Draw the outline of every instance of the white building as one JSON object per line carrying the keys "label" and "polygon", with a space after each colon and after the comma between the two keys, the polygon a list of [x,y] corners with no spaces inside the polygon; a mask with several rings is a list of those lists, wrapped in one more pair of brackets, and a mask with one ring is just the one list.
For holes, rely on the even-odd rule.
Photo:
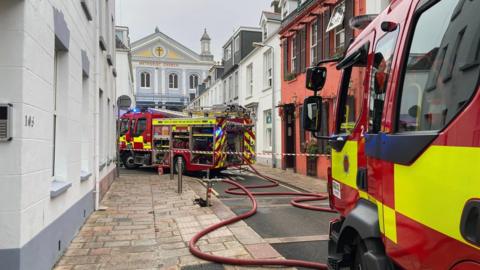
{"label": "white building", "polygon": [[214,64],[213,57],[210,51],[210,38],[205,30],[200,40],[202,52],[198,54],[160,31],[157,26],[154,33],[133,43],[132,48],[136,103],[139,107],[160,107],[173,110],[182,110],[189,104],[190,100],[195,99],[197,85],[206,78],[209,68]]}
{"label": "white building", "polygon": [[11,104],[9,117],[11,131],[9,140],[0,141],[0,269],[10,270],[23,269],[47,270],[51,268],[109,187],[114,178],[115,136],[115,83],[114,0],[104,1],[87,0],[73,1],[52,0],[46,1],[23,0],[2,0],[0,4],[0,33],[2,40],[0,55],[0,103]]}
{"label": "white building", "polygon": [[[261,16],[260,25],[262,29],[262,41],[256,49],[255,49],[239,63],[239,104],[249,109],[253,114],[255,118],[256,142],[257,162],[265,164],[272,165],[272,150],[276,153],[280,153],[281,145],[281,122],[277,108],[271,108],[276,107],[281,99],[281,63],[281,53],[279,36],[277,35],[281,22],[281,17],[279,13],[275,13],[264,11]],[[281,156],[275,155],[275,160],[276,164],[280,164]],[[272,93],[275,93],[275,99],[272,99]]]}
{"label": "white building", "polygon": [[116,81],[117,94],[117,98],[121,96],[129,96],[132,102],[131,108],[135,108],[134,83],[133,71],[132,64],[132,57],[131,53],[130,48],[129,28],[122,26],[116,26],[116,35],[115,39],[116,45],[116,70],[117,74]]}

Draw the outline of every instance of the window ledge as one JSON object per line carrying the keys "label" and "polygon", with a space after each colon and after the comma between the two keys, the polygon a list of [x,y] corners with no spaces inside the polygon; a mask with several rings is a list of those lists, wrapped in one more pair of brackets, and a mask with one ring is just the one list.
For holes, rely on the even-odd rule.
{"label": "window ledge", "polygon": [[102,171],[106,166],[106,162],[102,162],[104,163],[99,164],[99,171]]}
{"label": "window ledge", "polygon": [[80,174],[80,181],[83,182],[87,181],[92,175],[93,174],[85,171],[81,171]]}
{"label": "window ledge", "polygon": [[265,88],[261,91],[264,92],[271,90],[272,88],[273,87],[269,86]]}
{"label": "window ledge", "polygon": [[51,183],[50,192],[50,198],[52,199],[57,197],[66,192],[72,185],[73,184],[65,182],[63,181],[55,180]]}
{"label": "window ledge", "polygon": [[248,100],[252,98],[254,96],[250,95],[248,96],[244,99]]}

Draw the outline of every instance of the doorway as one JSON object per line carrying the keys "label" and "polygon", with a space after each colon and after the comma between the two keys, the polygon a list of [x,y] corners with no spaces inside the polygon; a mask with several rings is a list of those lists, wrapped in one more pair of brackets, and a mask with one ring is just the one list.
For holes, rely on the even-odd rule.
{"label": "doorway", "polygon": [[[284,121],[285,129],[284,127],[285,149],[285,154],[295,154],[295,143],[296,145],[295,137],[296,139],[295,130],[295,105],[289,104],[284,106]],[[295,171],[296,164],[295,160],[295,156],[291,155],[285,155],[285,169],[294,169]]]}

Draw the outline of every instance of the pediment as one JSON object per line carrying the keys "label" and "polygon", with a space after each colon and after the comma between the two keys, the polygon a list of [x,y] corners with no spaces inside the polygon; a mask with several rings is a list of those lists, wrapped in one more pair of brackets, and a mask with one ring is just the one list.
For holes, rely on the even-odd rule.
{"label": "pediment", "polygon": [[175,41],[170,38],[165,38],[163,34],[157,32],[156,34],[134,43],[132,47],[132,53],[133,57],[150,58],[154,59],[158,61],[185,61],[200,62],[201,60],[199,55],[181,44]]}

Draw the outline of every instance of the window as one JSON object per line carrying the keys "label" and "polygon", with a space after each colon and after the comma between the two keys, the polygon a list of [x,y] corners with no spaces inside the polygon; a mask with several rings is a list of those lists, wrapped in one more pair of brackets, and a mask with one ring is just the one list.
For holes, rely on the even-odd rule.
{"label": "window", "polygon": [[338,55],[343,53],[345,49],[345,30],[342,24],[336,28],[335,29],[335,40],[334,38],[335,43],[334,47],[335,51],[334,53]]}
{"label": "window", "polygon": [[[338,97],[339,108],[337,117],[338,121],[336,127],[336,134],[350,134],[360,117],[363,99],[363,83],[365,79],[367,58],[367,54],[360,52],[360,57],[357,57],[356,61],[343,69],[342,79],[340,89],[340,94]],[[362,50],[368,51],[368,46],[363,46]]]}
{"label": "window", "polygon": [[225,80],[223,84],[223,103],[226,103],[228,100],[228,92],[227,81]]}
{"label": "window", "polygon": [[127,134],[129,128],[130,120],[128,119],[122,119],[120,122],[120,136],[122,136],[126,134]]}
{"label": "window", "polygon": [[264,150],[267,151],[271,151],[272,149],[272,110],[268,110],[264,111],[264,123],[265,135],[264,139],[265,141],[264,146]]}
{"label": "window", "polygon": [[172,89],[178,89],[178,75],[174,73],[171,73],[169,76],[169,88]]}
{"label": "window", "polygon": [[310,29],[310,63],[312,66],[316,64],[318,60],[318,52],[317,48],[318,36],[318,25],[317,20],[316,20],[312,22]]}
{"label": "window", "polygon": [[151,86],[150,76],[151,76],[149,72],[142,72],[141,75],[141,87],[144,88],[150,88]]}
{"label": "window", "polygon": [[461,109],[468,103],[478,86],[478,66],[479,56],[478,49],[478,16],[472,15],[479,10],[465,7],[479,1],[440,1],[428,9],[421,15],[416,24],[404,73],[397,127],[398,132],[427,131],[439,131],[449,124]]}
{"label": "window", "polygon": [[199,79],[198,75],[190,75],[189,80],[189,89],[196,89],[198,85]]}
{"label": "window", "polygon": [[297,68],[296,66],[297,48],[297,38],[295,35],[292,39],[291,46],[291,73],[296,73]]}
{"label": "window", "polygon": [[264,86],[265,88],[269,87],[268,88],[273,86],[273,73],[272,69],[273,69],[272,61],[273,59],[272,54],[272,50],[268,50],[268,51],[264,53],[263,62],[264,60]]}
{"label": "window", "polygon": [[235,41],[234,44],[235,48],[235,52],[239,52],[240,50],[240,46],[241,48],[240,43],[240,36],[236,36],[238,37],[235,37]]}
{"label": "window", "polygon": [[52,162],[52,176],[55,176],[56,161],[57,141],[57,113],[58,89],[59,71],[58,67],[59,63],[59,52],[55,50],[54,59],[54,91],[53,102],[54,106],[53,111],[53,134],[52,143],[53,147]]}
{"label": "window", "polygon": [[224,60],[228,61],[229,60],[230,60],[232,56],[232,52],[231,45],[230,43],[228,46],[224,48]]}
{"label": "window", "polygon": [[391,66],[393,59],[396,42],[399,31],[398,28],[396,31],[388,33],[380,39],[375,50],[373,67],[371,74],[369,110],[369,124],[368,131],[375,134],[380,131],[384,105],[386,94],[388,78],[390,78]]}
{"label": "window", "polygon": [[235,71],[234,78],[234,99],[238,99],[239,89],[239,75],[238,70],[236,73]]}
{"label": "window", "polygon": [[233,86],[234,88],[233,81],[233,76],[230,76],[228,79],[228,97],[229,101],[232,101],[233,95],[234,94],[233,91]]}
{"label": "window", "polygon": [[252,96],[253,92],[253,64],[251,64],[247,66],[246,73],[246,77],[247,93],[247,97],[248,97]]}
{"label": "window", "polygon": [[143,134],[147,127],[147,120],[144,118],[140,118],[142,119],[138,119],[137,126],[135,131],[134,136],[135,137],[141,136]]}

